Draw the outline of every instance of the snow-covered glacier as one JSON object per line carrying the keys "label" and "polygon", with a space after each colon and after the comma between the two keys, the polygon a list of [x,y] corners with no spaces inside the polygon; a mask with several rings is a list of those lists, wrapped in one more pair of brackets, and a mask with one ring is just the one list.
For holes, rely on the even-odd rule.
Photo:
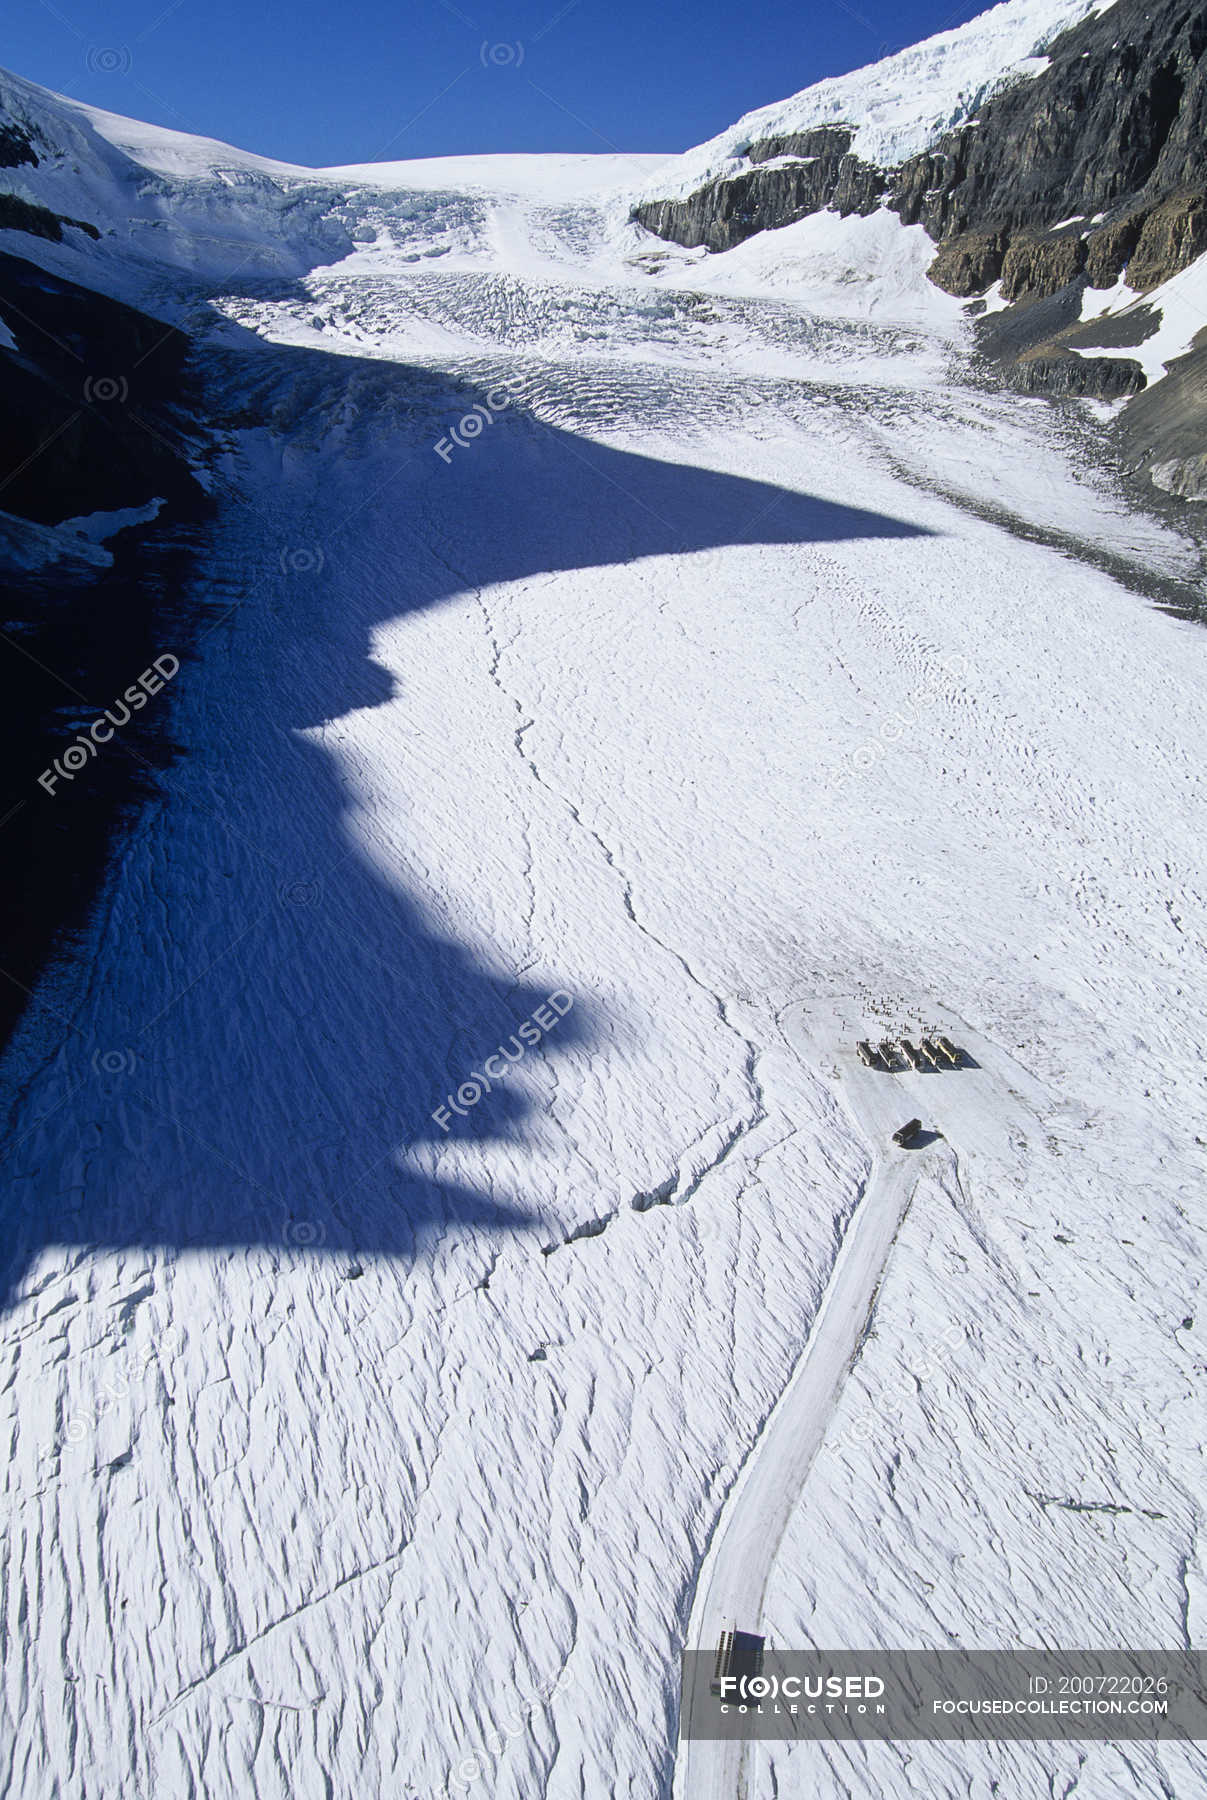
{"label": "snow-covered glacier", "polygon": [[[84,948],[45,976],[6,1057],[2,1788],[89,1800],[479,1794],[522,1800],[733,1793],[706,1753],[677,1759],[679,1656],[737,1595],[777,1644],[825,1647],[1202,1646],[1207,1622],[1202,1486],[1201,1065],[1207,1009],[1207,656],[1199,549],[1176,526],[1142,514],[1093,450],[1093,420],[997,392],[971,362],[960,304],[926,286],[915,227],[826,217],[711,259],[652,242],[628,218],[657,158],[484,158],[307,172],[70,106],[13,80],[6,100],[44,134],[26,198],[103,226],[98,242],[21,243],[19,252],[190,328],[212,428],[197,457],[217,506],[193,579],[208,620],[172,689],[180,756],[122,839]],[[1198,1745],[754,1746],[735,1777],[751,1795],[893,1797],[1207,1795]],[[940,1135],[914,1162],[887,1142],[898,1107],[852,1057],[854,1040],[937,1026],[957,1034],[977,1066],[907,1087]]]}

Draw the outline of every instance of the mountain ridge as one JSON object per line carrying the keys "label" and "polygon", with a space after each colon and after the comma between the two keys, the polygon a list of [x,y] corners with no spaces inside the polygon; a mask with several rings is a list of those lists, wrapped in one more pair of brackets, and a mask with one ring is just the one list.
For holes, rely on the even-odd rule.
{"label": "mountain ridge", "polygon": [[[888,210],[906,225],[921,225],[937,247],[927,275],[934,285],[960,299],[995,303],[979,330],[981,346],[1022,390],[1113,399],[1141,392],[1150,382],[1140,362],[1126,357],[1079,355],[1068,337],[1099,309],[1085,290],[1111,291],[1125,282],[1133,297],[1149,295],[1195,264],[1207,249],[1207,12],[1200,0],[1118,0],[1115,6],[1090,12],[1045,40],[1046,67],[1003,70],[989,93],[969,99],[968,115],[896,165],[878,164],[859,154],[860,126],[853,118],[820,119],[808,128],[740,141],[741,159],[688,194],[642,198],[633,209],[634,220],[658,237],[717,253],[825,210],[846,217]],[[1160,486],[1170,480],[1161,408],[1149,405],[1131,422],[1129,442]],[[1172,490],[1187,498],[1207,497],[1207,488],[1177,456]],[[752,117],[761,121],[803,110],[809,91]],[[709,162],[708,145],[685,159],[690,168]],[[1202,389],[1204,374],[1197,364],[1182,385]],[[1066,303],[1053,314],[1032,306],[1062,296]],[[819,87],[842,106],[841,82]],[[1201,407],[1200,434],[1207,425],[1207,397],[1183,409]]]}

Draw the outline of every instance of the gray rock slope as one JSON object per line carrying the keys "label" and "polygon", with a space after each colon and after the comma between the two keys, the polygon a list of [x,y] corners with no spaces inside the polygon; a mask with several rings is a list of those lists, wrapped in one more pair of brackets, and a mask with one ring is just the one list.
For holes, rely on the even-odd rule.
{"label": "gray rock slope", "polygon": [[[686,198],[644,201],[633,214],[646,229],[668,240],[718,251],[828,207],[846,215],[888,207],[907,224],[921,224],[937,244],[929,278],[949,293],[974,300],[998,281],[1009,306],[981,326],[981,344],[1022,391],[1116,398],[1139,394],[1146,382],[1138,361],[1073,353],[1094,348],[1076,337],[1083,288],[1112,288],[1123,274],[1138,294],[1152,290],[1207,251],[1207,4],[1202,0],[1121,0],[1069,30],[1048,46],[1048,67],[985,100],[972,119],[895,168],[878,168],[852,154],[853,130],[840,118],[806,132],[750,142],[745,170],[711,182]],[[1207,488],[1207,406],[1201,354],[1193,354],[1172,387],[1128,408],[1128,447],[1166,491],[1192,498]]]}

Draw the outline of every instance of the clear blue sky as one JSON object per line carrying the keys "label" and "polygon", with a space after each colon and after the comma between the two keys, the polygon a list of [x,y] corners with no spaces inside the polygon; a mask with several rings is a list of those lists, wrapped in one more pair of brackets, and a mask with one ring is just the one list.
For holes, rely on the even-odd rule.
{"label": "clear blue sky", "polygon": [[820,78],[849,70],[983,11],[987,0],[878,0],[539,0],[343,0],[23,0],[7,16],[0,60],[13,71],[73,97],[149,121],[216,137],[264,154],[311,165],[468,152],[570,150],[677,151],[709,137],[751,108],[784,97]]}

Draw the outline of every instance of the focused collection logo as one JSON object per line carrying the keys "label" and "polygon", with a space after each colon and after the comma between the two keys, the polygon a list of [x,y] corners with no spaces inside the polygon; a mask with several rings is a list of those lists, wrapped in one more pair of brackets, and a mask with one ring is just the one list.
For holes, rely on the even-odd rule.
{"label": "focused collection logo", "polygon": [[863,1701],[878,1699],[885,1693],[885,1682],[875,1675],[785,1675],[754,1674],[738,1676],[721,1676],[713,1686],[723,1706],[735,1702],[741,1705],[800,1701],[804,1700]]}
{"label": "focused collection logo", "polygon": [[460,1085],[455,1094],[446,1094],[446,1104],[436,1108],[430,1116],[446,1134],[451,1129],[452,1113],[462,1117],[507,1076],[510,1067],[520,1062],[530,1049],[540,1044],[543,1036],[554,1028],[573,1006],[572,996],[558,989],[519,1026],[514,1034],[483,1062],[482,1071],[471,1070],[469,1078]]}

